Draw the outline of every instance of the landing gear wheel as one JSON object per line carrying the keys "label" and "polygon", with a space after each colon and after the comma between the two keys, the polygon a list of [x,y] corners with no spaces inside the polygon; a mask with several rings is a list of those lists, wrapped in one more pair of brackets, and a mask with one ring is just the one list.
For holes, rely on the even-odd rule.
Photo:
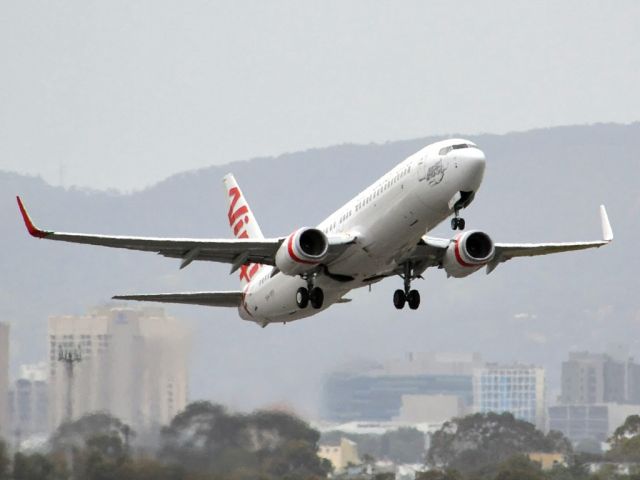
{"label": "landing gear wheel", "polygon": [[296,302],[298,307],[302,309],[306,308],[308,306],[309,300],[309,292],[307,288],[302,287],[297,290],[296,295]]}
{"label": "landing gear wheel", "polygon": [[319,309],[322,307],[324,299],[324,294],[321,288],[315,287],[310,290],[309,294],[309,298],[311,305],[314,309]]}
{"label": "landing gear wheel", "polygon": [[407,297],[407,303],[409,304],[409,308],[413,310],[415,310],[419,307],[420,303],[420,295],[418,291],[416,290],[410,290],[406,297]]}
{"label": "landing gear wheel", "polygon": [[398,289],[394,293],[393,298],[393,302],[396,309],[402,309],[404,306],[407,299],[405,294],[403,290]]}
{"label": "landing gear wheel", "polygon": [[464,230],[465,226],[465,220],[459,217],[455,217],[451,219],[451,228],[454,230]]}

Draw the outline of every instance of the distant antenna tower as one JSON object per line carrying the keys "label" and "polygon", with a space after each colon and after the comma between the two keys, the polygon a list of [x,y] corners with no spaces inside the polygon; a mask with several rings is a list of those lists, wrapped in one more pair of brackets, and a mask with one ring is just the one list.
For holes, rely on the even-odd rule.
{"label": "distant antenna tower", "polygon": [[64,364],[67,375],[67,391],[65,419],[69,423],[73,418],[73,393],[74,371],[75,364],[80,363],[82,360],[81,352],[79,348],[69,348],[67,349],[60,346],[58,354],[58,361]]}

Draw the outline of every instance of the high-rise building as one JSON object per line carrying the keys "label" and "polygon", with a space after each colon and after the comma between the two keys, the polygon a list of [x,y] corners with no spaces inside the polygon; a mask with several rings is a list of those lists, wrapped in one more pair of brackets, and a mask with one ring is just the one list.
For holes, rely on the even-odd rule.
{"label": "high-rise building", "polygon": [[9,434],[8,402],[9,394],[8,395],[9,379],[9,325],[5,323],[0,323],[0,437],[7,439]]}
{"label": "high-rise building", "polygon": [[634,363],[633,359],[625,355],[583,352],[571,352],[569,356],[569,360],[562,363],[561,394],[559,403],[567,405],[601,404],[605,403],[640,404],[640,365]]}
{"label": "high-rise building", "polygon": [[[324,418],[331,421],[346,422],[363,420],[376,421],[387,421],[407,419],[430,421],[430,417],[441,419],[444,413],[455,411],[455,415],[464,414],[466,408],[471,406],[473,398],[472,377],[474,368],[484,364],[479,354],[423,353],[411,353],[406,358],[361,368],[353,368],[333,373],[327,379],[324,386]],[[433,415],[424,416],[427,406]],[[439,412],[433,412],[433,407],[437,404]]]}
{"label": "high-rise building", "polygon": [[[88,412],[107,411],[139,431],[166,424],[186,405],[188,376],[187,361],[189,350],[188,334],[183,325],[159,308],[138,309],[115,307],[94,308],[84,316],[58,316],[49,318],[50,416],[52,428],[56,428],[70,413],[76,418]],[[67,361],[60,361],[61,355]]]}
{"label": "high-rise building", "polygon": [[616,404],[612,403],[607,404],[556,405],[549,408],[549,429],[562,432],[568,438],[574,442],[579,442],[583,440],[593,440],[604,443],[611,435],[617,427],[621,426],[629,415],[640,415],[640,405]]}
{"label": "high-rise building", "polygon": [[21,365],[19,378],[12,385],[9,398],[9,407],[11,423],[11,434],[16,443],[37,435],[46,435],[49,429],[48,416],[48,399],[47,364],[43,362],[35,365]]}
{"label": "high-rise building", "polygon": [[588,439],[603,442],[619,426],[623,423],[627,415],[640,413],[640,367],[628,354],[627,349],[622,346],[617,346],[606,353],[575,352],[569,353],[569,359],[562,363],[561,394],[558,400],[559,404],[549,408],[549,428],[562,432],[574,442]]}
{"label": "high-rise building", "polygon": [[490,364],[484,367],[476,369],[473,378],[474,411],[483,413],[492,412],[498,413],[509,412],[517,418],[534,424],[538,429],[545,430],[545,373],[543,368],[539,367],[523,365],[506,365]]}

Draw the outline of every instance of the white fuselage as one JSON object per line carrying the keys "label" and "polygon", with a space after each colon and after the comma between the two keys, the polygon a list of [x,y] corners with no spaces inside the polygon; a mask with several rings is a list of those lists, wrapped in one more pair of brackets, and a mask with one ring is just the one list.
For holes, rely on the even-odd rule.
{"label": "white fuselage", "polygon": [[[244,288],[244,299],[239,311],[241,318],[262,324],[292,321],[313,315],[337,302],[350,290],[369,285],[393,273],[414,250],[423,235],[453,214],[458,192],[477,192],[482,181],[485,165],[485,156],[472,142],[456,139],[434,143],[413,154],[352,199],[322,222],[317,227],[331,237],[347,234],[357,239],[342,255],[328,266],[331,274],[354,277],[352,281],[338,281],[320,273],[316,278],[315,284],[324,290],[324,303],[321,309],[299,308],[296,303],[296,290],[307,285],[307,281],[299,276],[290,276],[279,272],[272,276],[273,267],[262,266]],[[467,144],[469,148],[451,149],[452,145]]]}

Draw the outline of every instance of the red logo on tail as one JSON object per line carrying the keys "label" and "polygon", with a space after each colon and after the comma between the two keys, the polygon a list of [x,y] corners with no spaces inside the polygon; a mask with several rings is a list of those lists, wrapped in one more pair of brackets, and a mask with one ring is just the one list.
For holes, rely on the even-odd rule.
{"label": "red logo on tail", "polygon": [[[236,208],[241,198],[241,191],[236,187],[234,187],[229,190],[229,197],[231,198],[231,202],[228,213],[229,224],[236,238],[248,238],[248,234],[244,228],[249,223],[250,219],[248,214],[249,212],[247,205],[241,205]],[[260,264],[250,264],[248,265],[242,265],[240,273],[240,279],[249,282],[260,268]]]}

